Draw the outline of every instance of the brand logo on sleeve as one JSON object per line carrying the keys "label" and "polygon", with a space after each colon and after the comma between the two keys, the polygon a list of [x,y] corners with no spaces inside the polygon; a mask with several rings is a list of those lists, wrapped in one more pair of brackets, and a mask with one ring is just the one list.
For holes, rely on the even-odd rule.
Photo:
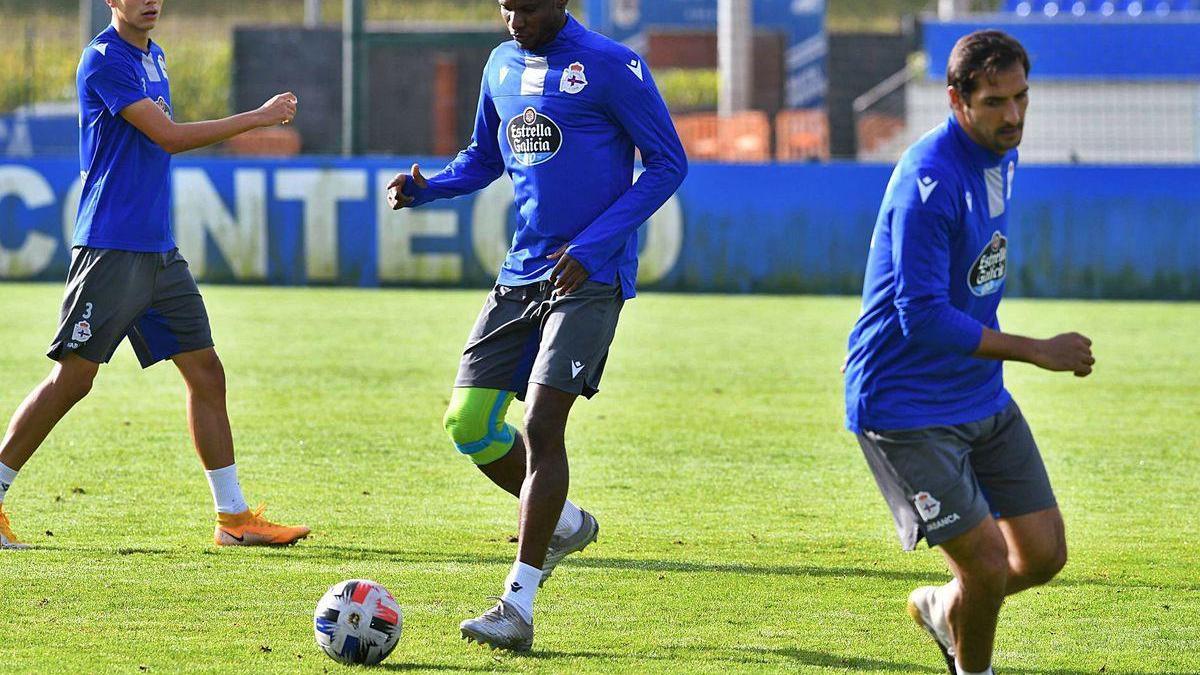
{"label": "brand logo on sleeve", "polygon": [[555,122],[532,107],[527,107],[522,114],[511,118],[506,126],[506,135],[515,159],[523,165],[533,166],[547,162],[555,156],[561,147],[563,140],[562,132]]}
{"label": "brand logo on sleeve", "polygon": [[939,182],[928,176],[923,176],[918,181],[918,188],[922,203],[926,203],[929,197],[939,184]]}
{"label": "brand logo on sleeve", "polygon": [[1006,277],[1007,259],[1007,238],[996,230],[988,243],[977,257],[968,274],[968,284],[971,291],[975,296],[982,297],[997,292],[1002,285]]}
{"label": "brand logo on sleeve", "polygon": [[173,118],[172,112],[170,106],[167,102],[163,96],[159,96],[155,101],[155,103],[164,114],[169,118]]}
{"label": "brand logo on sleeve", "polygon": [[644,81],[644,77],[642,65],[640,61],[636,59],[632,59],[626,66],[638,79]]}

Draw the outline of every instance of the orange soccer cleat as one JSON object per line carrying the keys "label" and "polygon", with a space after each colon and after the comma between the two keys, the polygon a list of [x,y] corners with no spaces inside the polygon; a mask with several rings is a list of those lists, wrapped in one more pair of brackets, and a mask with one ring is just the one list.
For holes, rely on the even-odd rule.
{"label": "orange soccer cleat", "polygon": [[23,549],[28,548],[28,545],[21,543],[12,530],[10,522],[3,509],[3,504],[0,502],[0,549]]}
{"label": "orange soccer cleat", "polygon": [[218,513],[218,523],[215,529],[214,540],[218,546],[285,546],[293,544],[309,535],[310,529],[305,526],[286,526],[271,522],[262,517],[265,508],[265,504],[255,509],[236,514]]}

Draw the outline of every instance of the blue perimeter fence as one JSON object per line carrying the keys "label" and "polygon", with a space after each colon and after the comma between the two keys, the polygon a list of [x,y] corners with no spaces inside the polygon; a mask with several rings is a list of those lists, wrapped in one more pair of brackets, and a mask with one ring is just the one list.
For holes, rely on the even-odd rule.
{"label": "blue perimeter fence", "polygon": [[[173,163],[173,224],[180,247],[199,279],[209,282],[300,284],[483,286],[495,279],[514,226],[511,185],[506,177],[477,194],[412,210],[390,212],[384,200],[387,181],[413,161],[399,158],[253,160],[196,158]],[[678,291],[858,294],[877,208],[892,169],[887,165],[834,164],[695,165],[682,188],[642,229],[641,288]],[[1200,299],[1200,167],[1026,166],[1017,170],[1010,220],[1009,293],[1015,295],[1092,298]],[[0,280],[63,280],[69,264],[68,244],[81,188],[77,163],[65,158],[0,163]],[[421,163],[433,170],[444,162],[426,159]],[[587,176],[580,176],[578,189],[587,190]]]}

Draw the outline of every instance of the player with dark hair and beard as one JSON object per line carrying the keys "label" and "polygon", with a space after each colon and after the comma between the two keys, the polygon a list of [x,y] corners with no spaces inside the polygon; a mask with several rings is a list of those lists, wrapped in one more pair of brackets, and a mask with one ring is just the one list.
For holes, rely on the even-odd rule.
{"label": "player with dark hair and beard", "polygon": [[942,550],[954,577],[946,586],[917,588],[909,597],[909,614],[936,639],[952,675],[990,673],[995,628],[1004,597],[1051,580],[1067,561],[1063,519],[1031,430],[1002,382],[1002,361],[1023,361],[1048,370],[1088,376],[1094,364],[1090,340],[1074,332],[1038,340],[1000,332],[996,313],[1004,288],[1009,259],[1008,214],[1029,94],[1027,53],[1017,41],[1000,31],[980,31],[962,38],[953,49],[946,71],[951,117],[906,151],[891,176],[873,233],[864,284],[862,312],[850,336],[845,375],[847,427],[855,433],[872,473],[892,512],[903,548],[911,551],[922,537]]}

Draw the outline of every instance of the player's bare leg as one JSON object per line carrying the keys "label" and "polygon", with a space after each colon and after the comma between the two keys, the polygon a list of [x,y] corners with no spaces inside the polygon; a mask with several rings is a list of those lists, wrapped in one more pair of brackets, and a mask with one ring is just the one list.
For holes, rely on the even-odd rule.
{"label": "player's bare leg", "polygon": [[1009,569],[1007,544],[999,527],[993,517],[989,516],[971,530],[942,544],[941,548],[955,577],[954,581],[939,590],[953,639],[958,666],[970,672],[983,672],[990,668],[995,632],[1000,610],[1007,592]]}
{"label": "player's bare leg", "polygon": [[493,462],[483,465],[477,465],[481,472],[496,485],[515,497],[520,498],[527,471],[527,446],[522,433],[518,431],[514,435],[514,443],[512,449],[503,457]]}
{"label": "player's bare leg", "polygon": [[172,359],[183,377],[187,386],[187,404],[188,424],[195,448],[205,469],[214,470],[229,466],[235,462],[232,435],[226,405],[226,380],[222,364],[214,349],[210,348],[175,355]]}
{"label": "player's bare leg", "polygon": [[[581,551],[597,539],[599,528],[597,520],[589,513],[580,509],[568,500],[564,504],[541,566],[543,573],[540,586],[548,580],[557,566],[566,556]],[[513,430],[514,443],[510,451],[498,460],[477,466],[486,477],[499,487],[515,497],[520,498],[527,472],[528,460],[528,445],[522,432]]]}
{"label": "player's bare leg", "polygon": [[522,487],[518,561],[540,569],[545,558],[546,551],[566,499],[569,485],[569,472],[565,444],[565,431],[568,415],[577,395],[538,384],[529,384],[529,402],[525,422],[525,434],[529,441],[527,449],[528,463],[527,474]]}
{"label": "player's bare leg", "polygon": [[14,413],[0,447],[0,548],[26,548],[13,531],[8,516],[4,510],[4,498],[20,470],[66,413],[89,393],[99,365],[73,354],[67,354],[53,369],[49,375],[29,394]]}
{"label": "player's bare leg", "polygon": [[13,415],[0,448],[0,463],[18,471],[34,453],[55,426],[70,409],[90,392],[99,365],[69,352],[53,368],[51,372],[24,400]]}
{"label": "player's bare leg", "polygon": [[997,524],[1007,544],[1009,569],[1006,590],[1006,595],[1010,596],[1027,589],[1047,583],[1055,577],[1067,562],[1067,549],[1064,524],[1061,512],[1057,506],[1040,511],[1015,517],[997,519]]}
{"label": "player's bare leg", "polygon": [[533,638],[533,599],[543,577],[542,568],[550,541],[558,524],[569,486],[569,473],[565,444],[565,429],[570,410],[577,396],[551,387],[530,383],[525,422],[527,469],[522,488],[517,560],[505,582],[505,589],[496,606],[479,617],[462,622],[460,629],[464,638],[499,648],[522,652],[531,649]]}
{"label": "player's bare leg", "polygon": [[232,435],[226,407],[226,382],[223,367],[213,348],[179,353],[172,358],[187,384],[188,425],[195,447],[210,483],[219,517],[213,540],[219,545],[289,545],[309,535],[309,528],[302,526],[284,526],[273,523],[262,517],[263,507],[251,511],[245,502],[237,478]]}

